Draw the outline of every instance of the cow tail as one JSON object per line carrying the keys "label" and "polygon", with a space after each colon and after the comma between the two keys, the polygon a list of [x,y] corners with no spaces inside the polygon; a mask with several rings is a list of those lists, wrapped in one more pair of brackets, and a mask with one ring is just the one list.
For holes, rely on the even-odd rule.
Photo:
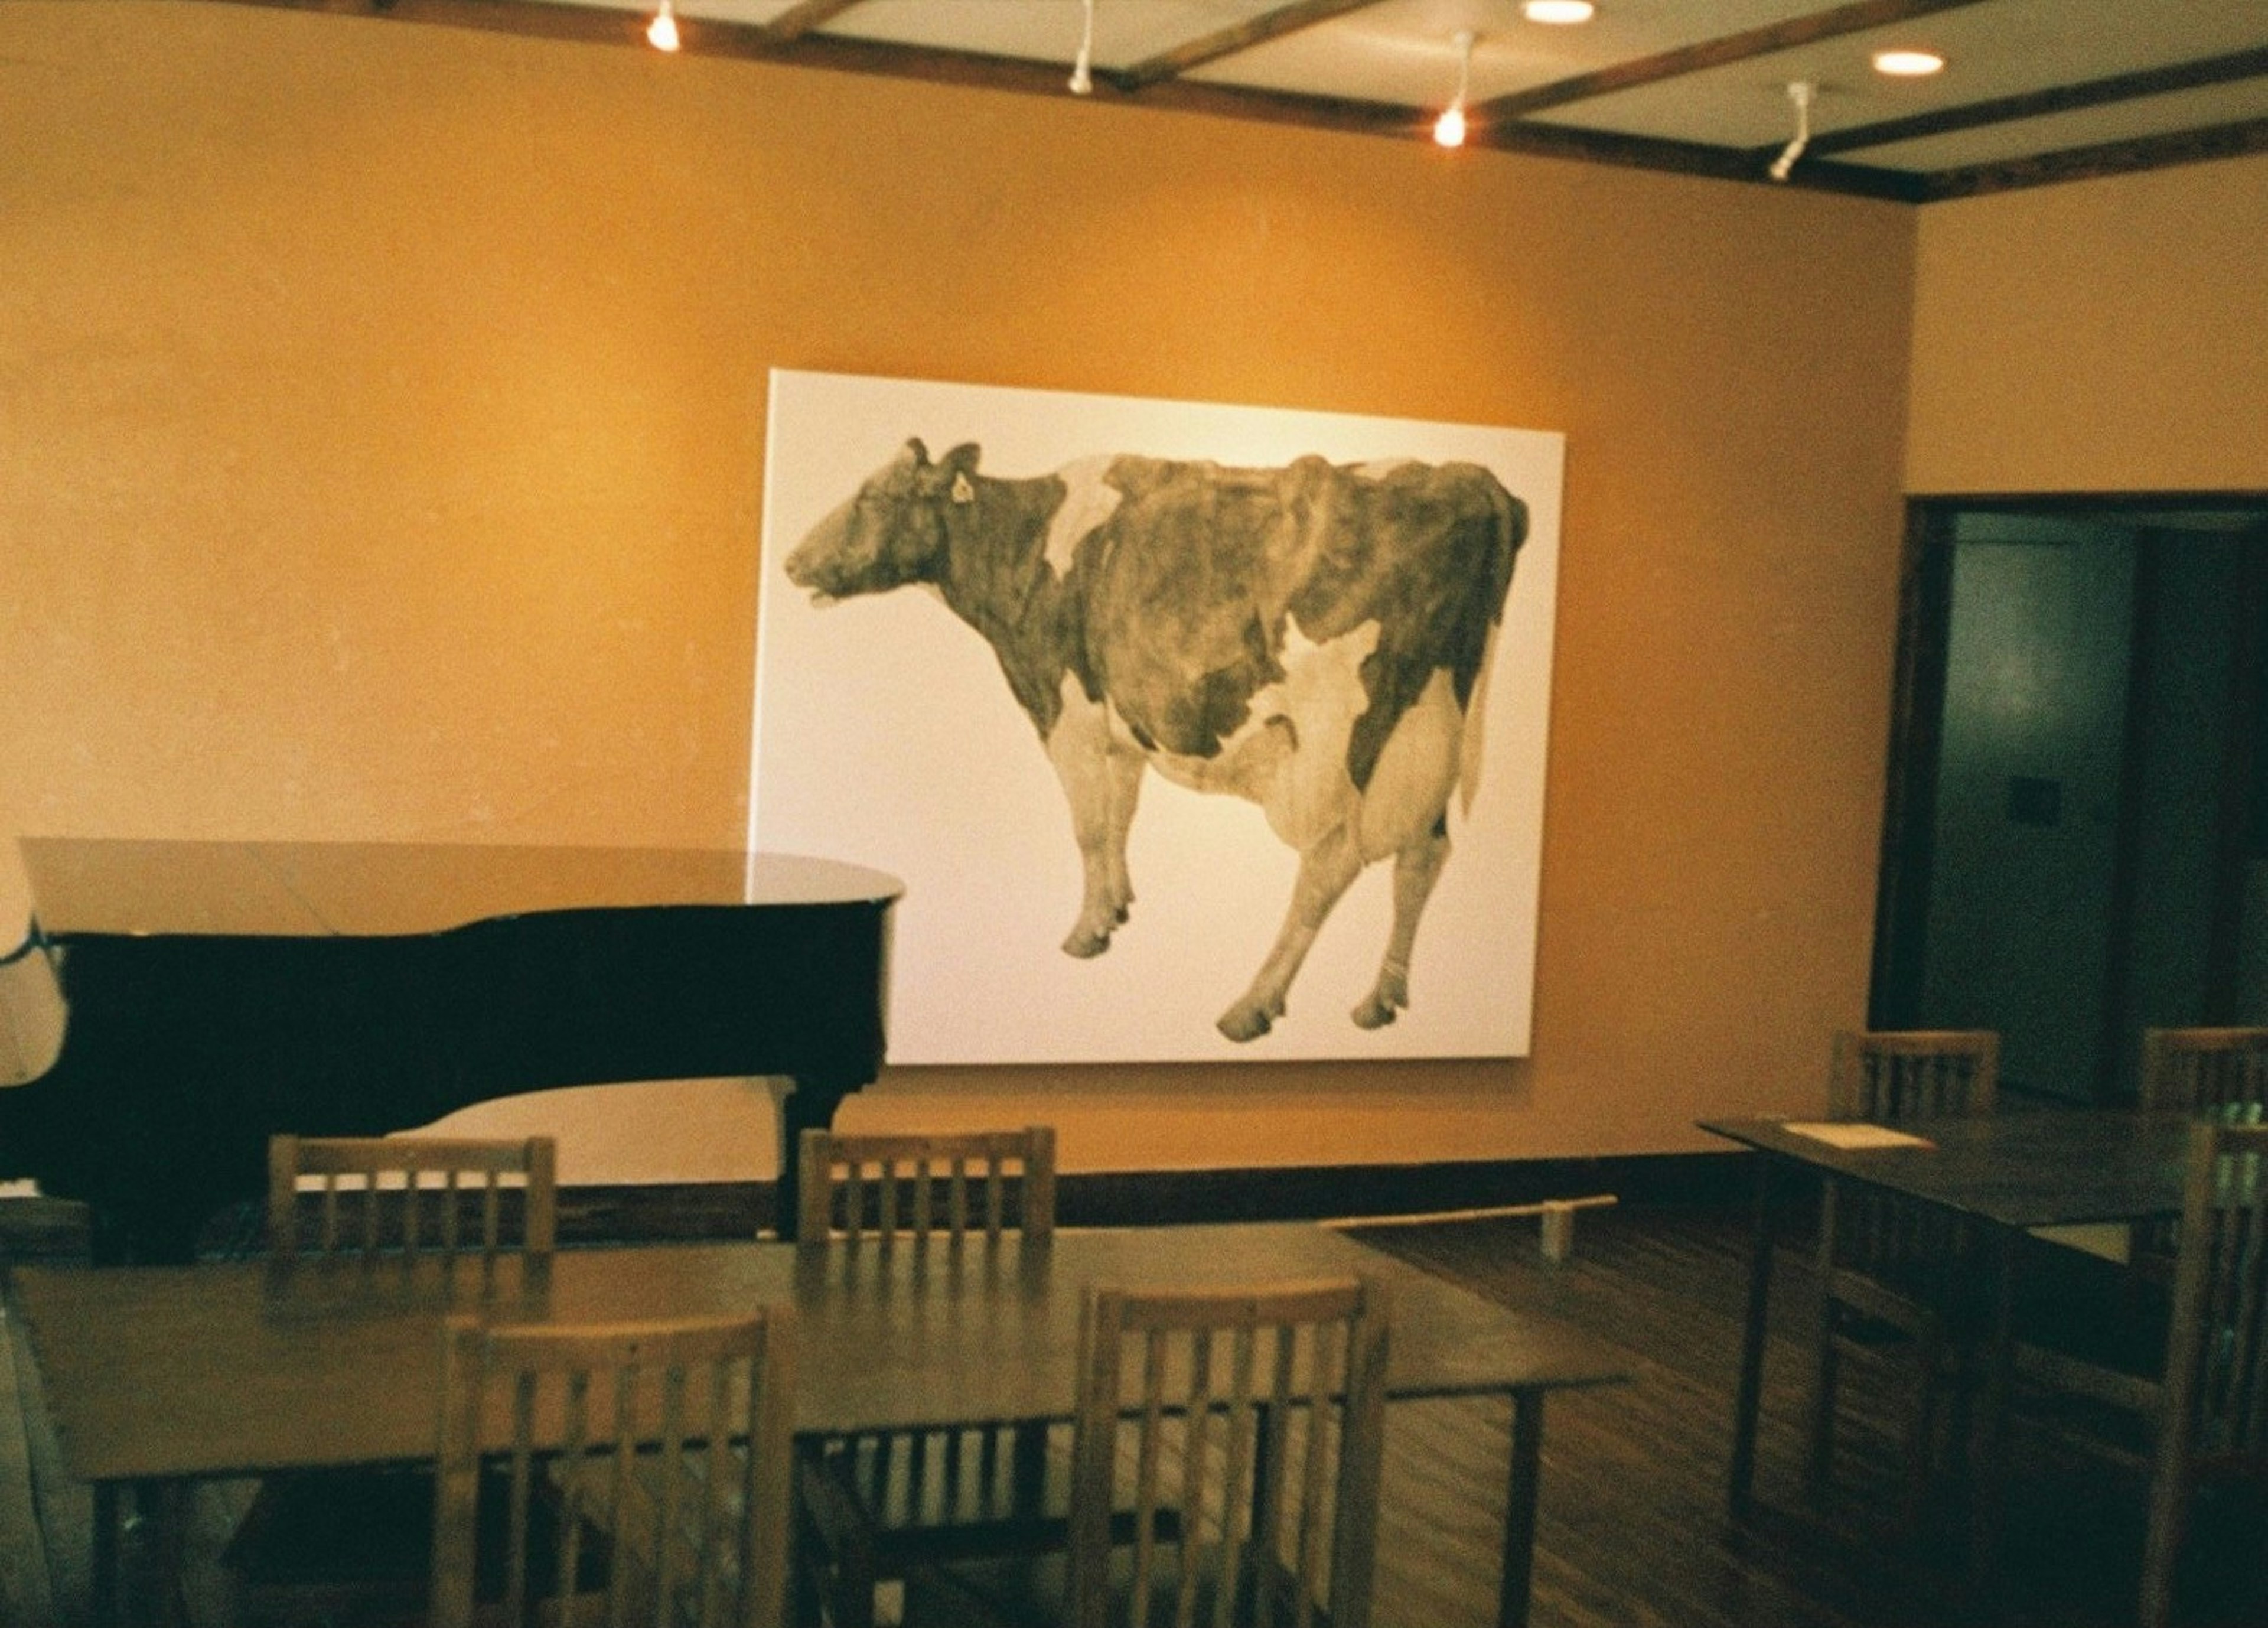
{"label": "cow tail", "polygon": [[1495,515],[1498,549],[1491,552],[1498,564],[1501,578],[1478,665],[1468,696],[1460,753],[1458,795],[1461,816],[1468,817],[1481,781],[1485,711],[1491,670],[1503,619],[1503,605],[1508,593],[1517,550],[1525,539],[1528,522],[1527,506],[1491,478],[1487,483]]}

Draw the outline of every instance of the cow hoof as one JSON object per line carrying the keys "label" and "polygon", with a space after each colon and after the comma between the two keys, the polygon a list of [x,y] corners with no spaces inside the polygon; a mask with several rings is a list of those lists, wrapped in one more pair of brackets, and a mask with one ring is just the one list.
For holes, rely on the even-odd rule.
{"label": "cow hoof", "polygon": [[1108,932],[1096,932],[1076,928],[1061,947],[1063,952],[1074,958],[1091,959],[1102,954],[1109,947],[1110,937]]}
{"label": "cow hoof", "polygon": [[1351,1014],[1353,1023],[1359,1028],[1368,1030],[1382,1028],[1395,1021],[1396,1015],[1395,1004],[1373,996],[1357,1006]]}
{"label": "cow hoof", "polygon": [[1225,1013],[1217,1022],[1217,1028],[1230,1041],[1241,1043],[1248,1042],[1269,1033],[1272,1027],[1272,1018],[1269,1012],[1255,1005],[1241,1004]]}

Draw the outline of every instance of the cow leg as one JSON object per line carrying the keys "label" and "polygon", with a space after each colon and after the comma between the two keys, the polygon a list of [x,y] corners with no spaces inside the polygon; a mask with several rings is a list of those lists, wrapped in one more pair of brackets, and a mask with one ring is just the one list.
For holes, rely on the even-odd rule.
{"label": "cow leg", "polygon": [[1395,856],[1393,922],[1388,944],[1373,991],[1351,1013],[1353,1022],[1361,1028],[1376,1028],[1394,1021],[1396,1011],[1409,1005],[1408,980],[1410,958],[1422,913],[1448,856],[1450,842],[1444,826],[1437,824],[1433,829],[1402,848]]}
{"label": "cow leg", "polygon": [[1246,994],[1220,1017],[1216,1027],[1230,1040],[1245,1042],[1268,1032],[1275,1018],[1284,1015],[1287,991],[1327,916],[1363,866],[1359,841],[1351,823],[1334,827],[1302,854],[1288,916],[1271,950]]}
{"label": "cow leg", "polygon": [[1126,920],[1133,896],[1125,857],[1127,837],[1136,809],[1145,760],[1141,751],[1112,740],[1107,710],[1078,696],[1075,705],[1071,696],[1045,745],[1065,794],[1082,865],[1083,893],[1080,914],[1061,948],[1069,955],[1086,959],[1105,952],[1115,927]]}

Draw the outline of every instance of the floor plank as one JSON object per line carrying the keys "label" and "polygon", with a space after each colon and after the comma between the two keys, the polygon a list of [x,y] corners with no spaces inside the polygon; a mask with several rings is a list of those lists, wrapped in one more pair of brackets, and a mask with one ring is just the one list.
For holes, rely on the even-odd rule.
{"label": "floor plank", "polygon": [[[1799,1628],[1928,1628],[1976,1618],[1965,1585],[1963,1523],[1956,1508],[1910,1544],[1893,1542],[1899,1396],[1887,1371],[1848,1366],[1834,1482],[1822,1507],[1807,1508],[1801,1484],[1805,1334],[1814,1305],[1808,1260],[1793,1247],[1778,1252],[1759,1441],[1756,1518],[1738,1527],[1727,1516],[1724,1492],[1746,1286],[1747,1221],[1726,1212],[1624,1208],[1584,1217],[1572,1260],[1556,1268],[1539,1258],[1533,1223],[1487,1222],[1358,1233],[1366,1241],[1513,1305],[1546,1308],[1626,1349],[1636,1379],[1629,1387],[1554,1397],[1547,1423],[1533,1619],[1538,1628],[1663,1624],[1697,1628],[1766,1624]],[[2022,1453],[2012,1496],[2006,1622],[2043,1628],[2130,1628],[2143,1536],[2141,1479],[2031,1444]],[[2257,1498],[2228,1496],[2205,1507],[2189,1561],[2180,1621],[2203,1628],[2260,1628],[2268,1624],[2268,1571],[2256,1561],[2268,1518]],[[1425,1506],[1440,1507],[1478,1467],[1456,1468],[1449,1443],[1403,1442],[1442,1476]],[[1391,1560],[1381,1565],[1381,1620],[1420,1623],[1395,1602],[1424,1586]]]}

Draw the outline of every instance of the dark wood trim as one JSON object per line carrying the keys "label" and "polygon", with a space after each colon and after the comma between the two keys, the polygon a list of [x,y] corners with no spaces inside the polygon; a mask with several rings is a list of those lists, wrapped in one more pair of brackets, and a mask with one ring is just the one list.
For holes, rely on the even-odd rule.
{"label": "dark wood trim", "polygon": [[2264,768],[2259,755],[2264,709],[2268,704],[2268,522],[2242,539],[2237,565],[2237,601],[2232,611],[2230,707],[2216,821],[2212,906],[2207,925],[2205,980],[2200,1021],[2231,1026],[2248,1018],[2240,1009],[2240,985],[2249,875],[2252,859],[2252,812],[2255,800],[2268,792],[2258,782]]}
{"label": "dark wood trim", "polygon": [[1346,13],[1378,4],[1378,0],[1296,0],[1180,46],[1108,76],[1123,89],[1133,92],[1177,77],[1197,67],[1241,53],[1256,46],[1311,27]]}
{"label": "dark wood trim", "polygon": [[2071,180],[2105,177],[2268,151],[2268,115],[2226,124],[2064,151],[1926,175],[1921,201],[1926,203],[1963,198]]}
{"label": "dark wood trim", "polygon": [[[2221,55],[1936,110],[1926,114],[1815,135],[1806,151],[1810,154],[1854,151],[2183,90],[2200,88],[2268,74],[2268,46]],[[1779,151],[1780,144],[1753,151],[1765,162]]]}
{"label": "dark wood trim", "polygon": [[1888,746],[1868,1022],[1873,1028],[1906,1028],[1918,1025],[1926,963],[1949,633],[1954,542],[1951,506],[1921,502],[1909,504],[1902,568],[1891,731]]}
{"label": "dark wood trim", "polygon": [[[1626,1204],[1724,1209],[1742,1204],[1753,1185],[1749,1156],[1729,1150],[1716,1152],[1436,1163],[1068,1174],[1058,1176],[1058,1225],[1092,1227],[1413,1215],[1611,1194]],[[564,1245],[748,1238],[773,1224],[774,1189],[770,1182],[568,1185],[559,1190],[559,1241]],[[0,1264],[8,1260],[83,1257],[88,1249],[85,1206],[57,1198],[0,1199]],[[261,1206],[254,1204],[217,1215],[205,1230],[199,1249],[208,1255],[247,1256],[261,1249]]]}
{"label": "dark wood trim", "polygon": [[1744,1202],[1753,1182],[1742,1160],[1721,1152],[1550,1159],[1071,1175],[1059,1177],[1058,1220],[1063,1225],[1115,1226],[1423,1214],[1611,1194],[1625,1204],[1730,1207]]}
{"label": "dark wood trim", "polygon": [[1858,0],[1850,4],[1638,59],[1476,104],[1475,117],[1510,118],[1711,70],[1854,33],[1891,26],[1919,17],[1976,4],[1977,0]]}
{"label": "dark wood trim", "polygon": [[[1427,1213],[1610,1193],[1629,1203],[1690,1205],[1738,1204],[1749,1189],[1737,1156],[1710,1153],[1613,1155],[1598,1158],[1063,1174],[1057,1178],[1059,1225],[1107,1227]],[[770,1182],[562,1188],[559,1233],[563,1241],[746,1236],[770,1224],[773,1191]]]}
{"label": "dark wood trim", "polygon": [[1948,510],[2061,515],[2147,521],[2148,517],[2172,512],[2210,512],[2250,514],[2268,504],[2268,489],[2210,489],[2120,493],[1998,492],[1994,493],[1920,492],[1908,494],[1909,504],[1939,505]]}
{"label": "dark wood trim", "polygon": [[[810,32],[791,38],[776,38],[767,27],[679,15],[682,55],[719,57],[1069,99],[1062,63]],[[523,0],[203,0],[214,4],[315,12],[650,50],[643,33],[646,14],[574,4],[529,4]],[[1408,110],[1373,103],[1171,79],[1135,94],[1098,72],[1090,101],[1372,135],[1396,130],[1409,117]]]}
{"label": "dark wood trim", "polygon": [[[319,13],[365,20],[401,21],[452,26],[540,39],[595,44],[615,44],[652,50],[644,35],[651,13],[580,5],[523,4],[509,0],[205,0],[210,4]],[[695,39],[706,39],[722,26],[705,19],[680,17],[678,22],[689,47]]]}
{"label": "dark wood trim", "polygon": [[[1470,145],[1505,151],[1767,185],[1769,157],[1758,151],[1523,121],[1521,114],[1977,1],[1973,0],[1865,0],[1478,105],[1471,109]],[[822,25],[853,0],[804,0],[766,25],[679,16],[681,52],[1055,98],[1066,96],[1063,63],[824,33]],[[2268,119],[1933,174],[1845,163],[1805,162],[1785,185],[1913,204],[2098,174],[2118,173],[2268,149]],[[1429,139],[1431,112],[1406,106],[1191,81],[1182,57],[1199,47],[1227,55],[1227,31],[1127,70],[1096,73],[1092,99],[1175,112],[1409,140]],[[208,0],[204,2],[466,28],[538,39],[645,50],[645,11],[517,0]],[[1372,0],[1305,0],[1262,18],[1285,33]],[[1171,58],[1174,64],[1164,77],[1149,78]]]}
{"label": "dark wood trim", "polygon": [[762,32],[774,40],[784,43],[799,40],[820,28],[837,16],[858,4],[860,0],[798,0],[798,4],[792,4],[762,26]]}
{"label": "dark wood trim", "polygon": [[[790,39],[774,37],[768,28],[679,16],[683,53],[1066,99],[1062,64],[810,33]],[[1091,101],[1411,140],[1429,139],[1431,115],[1422,109],[1170,78],[1134,92],[1098,73]],[[646,50],[644,13],[507,0],[393,0],[380,11],[369,0],[206,0],[224,4],[361,17]],[[1487,123],[1476,117],[1469,144],[1498,151],[1762,183],[1762,170],[1745,151],[1536,124]],[[1805,166],[1794,182],[1808,188],[1912,203],[1919,200],[1921,178],[1857,165]]]}
{"label": "dark wood trim", "polygon": [[2096,1020],[2098,1029],[2095,1079],[2088,1085],[2095,1105],[2110,1107],[2125,1095],[2127,1050],[2125,1040],[2133,993],[2133,954],[2139,863],[2157,657],[2162,564],[2157,538],[2146,532],[2135,537],[2131,578],[2124,709],[2120,733],[2117,803],[2114,821],[2111,866],[2105,917],[2104,963]]}
{"label": "dark wood trim", "polygon": [[[1496,122],[1476,110],[1469,122],[1467,145],[1522,154],[1767,185],[1766,166],[1748,151],[1525,121]],[[1800,166],[1786,184],[1796,188],[1912,203],[1920,202],[1924,176],[1854,164],[1830,162]],[[1403,113],[1388,133],[1417,137],[1430,130],[1432,114],[1415,109]]]}

